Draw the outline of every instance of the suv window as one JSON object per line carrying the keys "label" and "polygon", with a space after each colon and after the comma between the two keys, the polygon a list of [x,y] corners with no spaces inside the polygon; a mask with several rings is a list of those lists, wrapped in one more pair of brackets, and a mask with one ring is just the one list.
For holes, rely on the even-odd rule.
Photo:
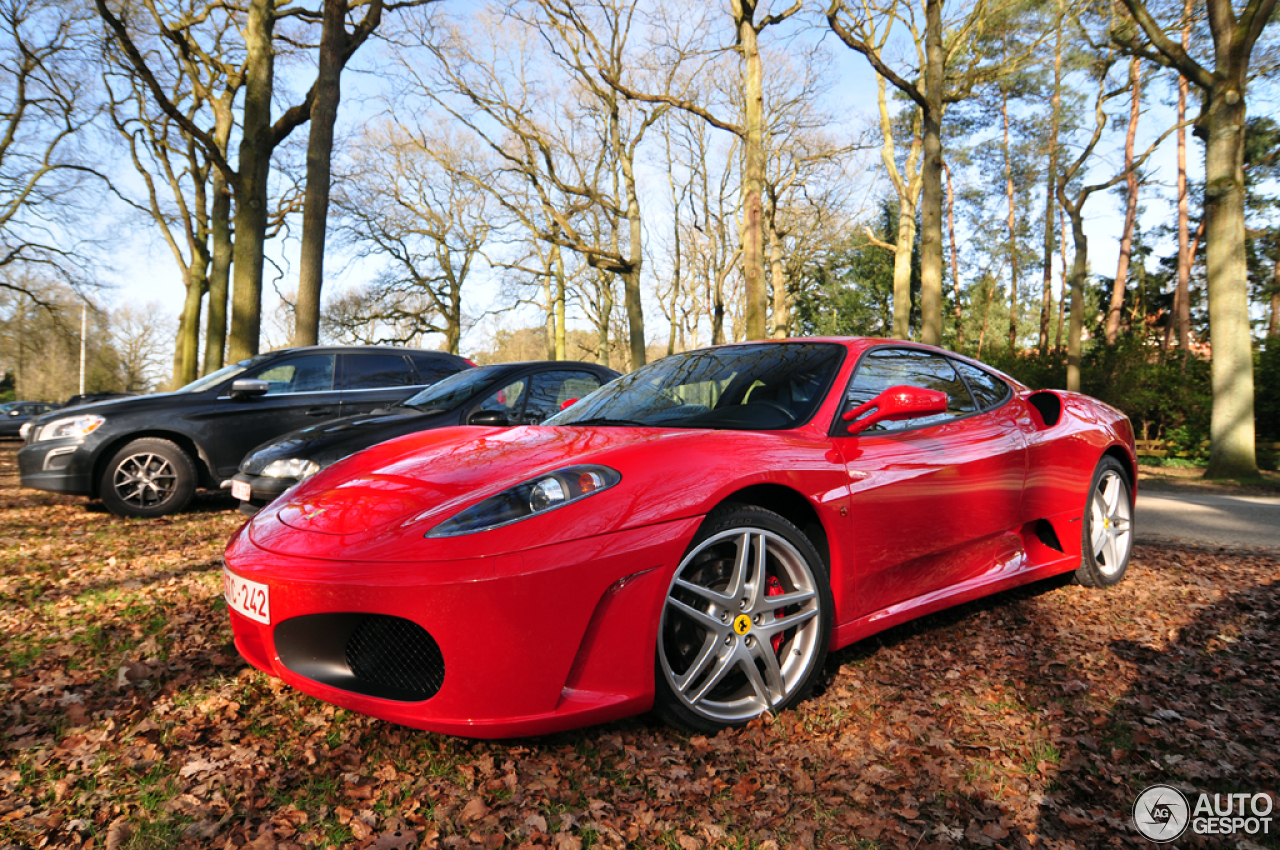
{"label": "suv window", "polygon": [[946,413],[898,421],[884,421],[870,427],[867,431],[882,431],[901,430],[935,424],[974,412],[978,409],[968,390],[957,374],[950,360],[934,353],[910,349],[879,349],[866,353],[859,364],[846,394],[845,411],[871,400],[891,386],[907,385],[942,391],[948,397],[948,409]]}
{"label": "suv window", "polygon": [[571,399],[579,399],[599,388],[601,380],[590,372],[571,370],[556,370],[533,375],[523,420],[531,424],[538,423],[559,412],[563,403]]}
{"label": "suv window", "polygon": [[975,398],[981,410],[990,410],[1005,400],[1010,395],[1010,389],[1004,381],[989,373],[972,365],[958,361],[952,361],[955,367],[965,381]]}
{"label": "suv window", "polygon": [[271,365],[255,373],[244,374],[242,378],[266,381],[269,386],[267,395],[275,395],[308,392],[324,392],[333,390],[335,359],[335,354],[311,354]]}
{"label": "suv window", "polygon": [[409,354],[411,360],[418,370],[419,375],[418,384],[430,385],[467,368],[465,364],[451,357],[447,358],[437,354],[429,353]]}
{"label": "suv window", "polygon": [[394,353],[348,353],[343,355],[343,371],[340,389],[347,390],[371,389],[413,385],[415,380],[413,371],[403,355]]}

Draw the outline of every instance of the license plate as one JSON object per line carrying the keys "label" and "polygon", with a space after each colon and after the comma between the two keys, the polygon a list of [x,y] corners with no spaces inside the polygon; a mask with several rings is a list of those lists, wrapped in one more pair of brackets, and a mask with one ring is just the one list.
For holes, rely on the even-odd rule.
{"label": "license plate", "polygon": [[233,479],[231,489],[233,497],[242,501],[250,501],[252,490],[251,485],[247,482]]}
{"label": "license plate", "polygon": [[245,579],[235,575],[225,568],[223,572],[224,586],[224,596],[229,607],[246,617],[267,625],[271,624],[269,602],[269,589],[267,585]]}

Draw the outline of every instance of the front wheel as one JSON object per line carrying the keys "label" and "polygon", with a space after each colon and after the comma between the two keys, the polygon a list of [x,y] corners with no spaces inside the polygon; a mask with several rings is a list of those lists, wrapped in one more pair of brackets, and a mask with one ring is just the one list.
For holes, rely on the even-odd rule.
{"label": "front wheel", "polygon": [[1076,574],[1077,582],[1088,587],[1110,587],[1120,582],[1126,573],[1133,543],[1133,530],[1132,525],[1133,503],[1128,476],[1121,464],[1111,457],[1104,457],[1095,471],[1086,507],[1082,533],[1082,560]]}
{"label": "front wheel", "polygon": [[141,438],[128,443],[109,460],[100,482],[100,495],[105,506],[115,515],[137,517],[156,517],[179,511],[189,503],[195,492],[197,475],[195,466],[190,457],[172,441],[156,438]]}
{"label": "front wheel", "polygon": [[711,733],[744,724],[767,711],[779,712],[801,701],[815,685],[825,659],[831,630],[833,603],[827,571],[812,543],[791,523],[775,513],[754,506],[727,505],[709,516],[673,575],[662,611],[657,648],[655,711],[664,721],[691,731]]}

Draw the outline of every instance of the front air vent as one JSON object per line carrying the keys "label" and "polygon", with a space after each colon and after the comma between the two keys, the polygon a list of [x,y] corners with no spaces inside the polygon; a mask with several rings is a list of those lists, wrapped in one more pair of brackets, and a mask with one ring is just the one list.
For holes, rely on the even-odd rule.
{"label": "front air vent", "polygon": [[436,694],[443,684],[445,672],[444,659],[438,644],[426,629],[410,620],[386,615],[354,613],[304,615],[285,621],[276,628],[274,638],[277,653],[285,667],[302,676],[339,689],[383,699],[411,702],[427,700]]}

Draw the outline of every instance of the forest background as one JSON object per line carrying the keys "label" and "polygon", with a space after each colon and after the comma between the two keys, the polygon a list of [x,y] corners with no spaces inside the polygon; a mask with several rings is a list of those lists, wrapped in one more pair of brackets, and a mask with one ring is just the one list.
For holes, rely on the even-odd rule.
{"label": "forest background", "polygon": [[627,371],[669,353],[723,341],[819,334],[861,334],[922,340],[981,358],[1030,385],[1081,389],[1123,408],[1143,436],[1210,460],[1210,475],[1247,477],[1276,460],[1255,444],[1280,440],[1280,137],[1275,0],[1073,2],[1054,0],[965,0],[674,3],[661,0],[0,0],[0,398],[61,400],[80,389],[150,391],[175,387],[263,349],[322,341],[434,346],[488,361],[545,357],[596,360]]}

